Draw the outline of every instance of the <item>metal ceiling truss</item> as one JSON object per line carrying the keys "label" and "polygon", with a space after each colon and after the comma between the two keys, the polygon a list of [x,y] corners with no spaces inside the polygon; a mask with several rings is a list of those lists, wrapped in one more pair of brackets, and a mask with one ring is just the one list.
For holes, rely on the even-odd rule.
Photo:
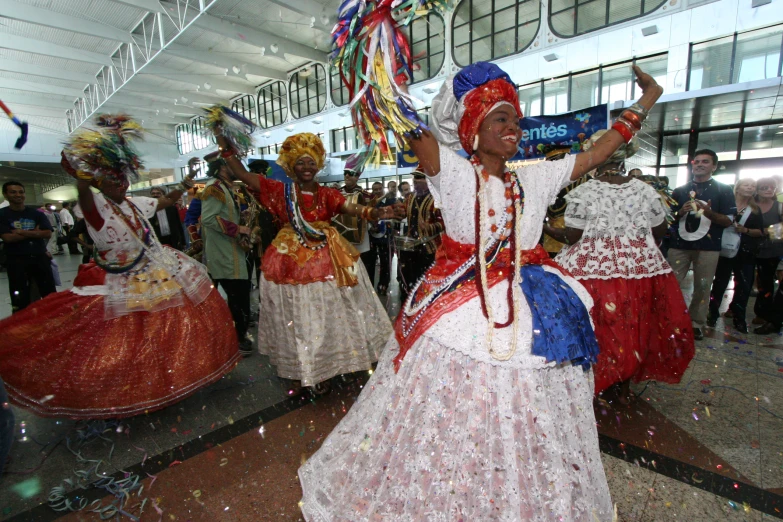
{"label": "metal ceiling truss", "polygon": [[148,65],[189,27],[207,12],[218,0],[173,0],[166,3],[170,8],[148,12],[134,30],[130,32],[131,42],[120,44],[111,58],[111,65],[104,65],[96,76],[95,81],[88,86],[74,104],[73,109],[67,110],[69,129],[73,131],[90,119],[125,85]]}

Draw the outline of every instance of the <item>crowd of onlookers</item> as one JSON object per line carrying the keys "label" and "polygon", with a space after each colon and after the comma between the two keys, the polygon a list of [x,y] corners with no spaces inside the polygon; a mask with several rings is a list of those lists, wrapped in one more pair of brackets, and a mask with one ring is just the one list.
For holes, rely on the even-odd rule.
{"label": "crowd of onlookers", "polygon": [[[783,255],[783,240],[778,229],[783,219],[783,177],[777,176],[758,179],[742,178],[731,187],[712,178],[719,165],[716,152],[705,149],[696,152],[692,161],[692,181],[673,190],[672,196],[676,202],[672,209],[675,218],[662,247],[685,293],[691,292],[687,276],[692,270],[692,295],[689,308],[697,340],[703,337],[703,328],[716,326],[724,294],[733,276],[734,282],[733,297],[724,316],[732,321],[734,328],[742,333],[748,333],[748,318],[755,327],[754,332],[758,334],[778,333],[783,325],[783,289],[775,284],[781,277],[781,259]],[[748,317],[746,308],[752,295],[756,297],[752,317]]]}
{"label": "crowd of onlookers", "polygon": [[[783,325],[783,292],[777,283],[783,276],[783,239],[777,227],[783,227],[783,176],[739,179],[733,188],[714,179],[713,175],[718,166],[717,154],[705,149],[696,153],[692,162],[692,181],[674,190],[672,210],[675,219],[661,247],[685,292],[692,293],[689,309],[697,339],[703,337],[703,328],[716,326],[723,296],[733,277],[734,293],[724,317],[729,318],[738,332],[747,333],[750,321],[758,334],[778,333]],[[12,182],[3,186],[4,202],[0,211],[0,235],[3,239],[0,263],[9,273],[13,310],[21,309],[33,299],[47,295],[59,283],[55,256],[65,254],[82,254],[82,262],[88,262],[93,253],[93,247],[83,219],[76,216],[70,203],[64,201],[60,210],[49,204],[34,210],[24,205],[25,194],[23,184]],[[406,224],[381,221],[367,224],[368,245],[361,252],[361,258],[380,297],[388,295],[395,253],[394,236],[407,233]],[[168,207],[149,220],[160,242],[181,251],[191,247],[192,235],[187,228],[199,219],[200,205]],[[374,206],[394,205],[418,196],[408,182],[389,181],[386,187],[379,181],[373,183],[371,192],[361,191],[367,203]],[[34,241],[22,241],[25,230],[11,230],[11,222],[24,223],[23,228],[52,231],[46,237],[46,250],[32,252]],[[248,255],[248,280],[258,276],[260,253],[256,250]],[[346,170],[346,184],[341,189],[359,190],[351,173]],[[152,187],[149,196],[157,198],[165,195],[166,187]],[[397,279],[407,292],[413,281],[405,281],[398,266]],[[750,296],[756,297],[751,316],[746,311]],[[237,200],[244,211],[246,205],[240,194]],[[267,220],[263,227],[274,228],[276,224]],[[733,242],[737,243],[733,252],[725,247]],[[428,193],[424,181],[418,192]],[[200,202],[193,192],[190,203]],[[688,273],[693,273],[691,288]]]}

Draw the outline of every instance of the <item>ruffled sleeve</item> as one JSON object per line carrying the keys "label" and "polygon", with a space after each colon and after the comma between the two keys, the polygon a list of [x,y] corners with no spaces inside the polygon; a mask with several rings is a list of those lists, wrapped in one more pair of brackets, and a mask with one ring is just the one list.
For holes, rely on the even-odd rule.
{"label": "ruffled sleeve", "polygon": [[283,223],[288,223],[284,186],[284,183],[279,181],[267,178],[263,175],[259,175],[260,192],[254,194],[262,205],[269,210]]}
{"label": "ruffled sleeve", "polygon": [[325,191],[322,197],[327,209],[329,213],[328,220],[340,214],[340,210],[346,200],[342,193],[336,189],[326,187],[322,187],[319,189]]}
{"label": "ruffled sleeve", "polygon": [[647,215],[651,228],[653,228],[659,225],[665,221],[667,217],[667,210],[662,201],[659,193],[650,187],[648,185],[647,190],[649,195],[645,194],[648,199]]}
{"label": "ruffled sleeve", "polygon": [[587,223],[587,214],[589,206],[585,203],[591,198],[585,197],[589,191],[587,184],[583,184],[573,190],[565,196],[567,204],[564,216],[566,226],[571,228],[584,230]]}

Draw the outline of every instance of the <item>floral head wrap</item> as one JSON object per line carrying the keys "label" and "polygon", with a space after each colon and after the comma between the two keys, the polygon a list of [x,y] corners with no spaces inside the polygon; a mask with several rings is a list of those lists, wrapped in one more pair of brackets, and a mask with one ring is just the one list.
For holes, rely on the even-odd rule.
{"label": "floral head wrap", "polygon": [[276,163],[281,166],[289,177],[294,178],[294,166],[297,161],[304,156],[312,158],[316,163],[319,171],[324,167],[326,156],[326,152],[322,142],[317,135],[310,133],[300,133],[287,138],[282,145]]}
{"label": "floral head wrap", "polygon": [[461,70],[458,74],[444,82],[438,95],[433,99],[431,113],[432,129],[439,141],[454,149],[462,148],[469,154],[473,153],[473,142],[480,126],[487,114],[503,103],[512,105],[520,119],[523,115],[519,103],[515,85],[507,74],[495,64],[484,62],[477,62]]}

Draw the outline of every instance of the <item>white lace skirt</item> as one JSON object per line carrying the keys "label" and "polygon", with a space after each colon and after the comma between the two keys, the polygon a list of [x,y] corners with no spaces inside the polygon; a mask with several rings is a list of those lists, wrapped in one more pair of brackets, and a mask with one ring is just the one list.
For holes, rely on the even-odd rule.
{"label": "white lace skirt", "polygon": [[315,454],[298,470],[303,491],[302,510],[307,521],[508,521],[612,521],[612,505],[600,455],[592,403],[592,375],[575,366],[529,370],[479,362],[424,336],[409,351],[398,374],[394,373],[392,361],[398,350],[393,337],[384,350],[377,370],[352,408]]}
{"label": "white lace skirt", "polygon": [[258,339],[260,353],[268,355],[279,376],[287,379],[301,380],[303,386],[311,386],[338,375],[369,369],[378,359],[381,349],[391,334],[392,326],[387,313],[374,291],[363,265],[360,261],[357,265],[358,283],[352,287],[340,287],[333,281],[294,285],[280,285],[266,280],[262,274],[260,281],[260,297]]}

